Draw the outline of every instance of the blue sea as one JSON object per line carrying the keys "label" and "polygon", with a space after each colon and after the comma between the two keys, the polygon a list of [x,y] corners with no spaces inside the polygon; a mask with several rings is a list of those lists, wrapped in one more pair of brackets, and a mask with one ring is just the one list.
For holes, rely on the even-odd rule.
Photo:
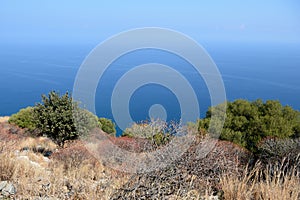
{"label": "blue sea", "polygon": [[[300,111],[300,45],[283,43],[217,42],[205,42],[201,43],[216,64],[222,76],[225,86],[227,99],[231,101],[240,98],[251,100],[260,99],[266,100],[271,99],[278,100],[284,105],[289,105]],[[74,81],[79,67],[87,55],[97,44],[7,44],[0,47],[0,67],[1,71],[0,86],[1,95],[0,102],[0,116],[10,115],[27,106],[32,106],[37,102],[41,102],[41,94],[45,94],[52,90],[62,93],[68,91],[72,93]],[[174,68],[186,77],[191,83],[199,101],[200,117],[205,116],[205,112],[211,104],[209,94],[204,81],[186,61],[171,53],[152,49],[147,49],[133,52],[121,57],[112,63],[99,82],[95,99],[97,116],[113,118],[110,106],[111,94],[115,84],[125,72],[138,65],[152,62],[164,64]],[[155,104],[161,104],[167,112],[168,121],[180,118],[180,107],[175,95],[167,88],[156,84],[140,86],[132,96],[129,103],[130,114],[135,121],[139,121],[149,118],[149,108]]]}

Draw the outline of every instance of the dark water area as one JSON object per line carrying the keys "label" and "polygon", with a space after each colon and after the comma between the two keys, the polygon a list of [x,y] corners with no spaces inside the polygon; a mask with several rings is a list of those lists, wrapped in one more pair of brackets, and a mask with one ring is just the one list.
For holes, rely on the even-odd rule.
{"label": "dark water area", "polygon": [[[203,45],[218,67],[224,82],[227,99],[231,101],[240,98],[251,100],[259,98],[264,100],[271,99],[279,100],[284,105],[289,105],[296,109],[300,110],[300,46],[295,44],[228,43],[211,43],[207,42]],[[95,45],[24,45],[6,45],[1,45],[0,54],[0,116],[10,115],[17,112],[21,108],[32,106],[41,100],[41,95],[53,90],[72,93],[74,81],[78,70],[84,59]],[[96,93],[95,103],[97,115],[102,117],[113,118],[111,110],[111,95],[117,81],[129,70],[136,66],[147,63],[160,63],[174,68],[188,80],[196,94],[199,102],[200,112],[200,117],[205,116],[206,109],[211,106],[210,97],[206,85],[202,78],[192,66],[192,65],[182,58],[168,52],[150,49],[131,52],[122,56],[113,62],[100,79]],[[128,105],[132,119],[136,121],[140,121],[149,118],[149,110],[152,105],[160,104],[165,108],[168,120],[177,120],[180,116],[180,106],[175,94],[167,88],[157,84],[148,84],[137,89],[131,97]]]}

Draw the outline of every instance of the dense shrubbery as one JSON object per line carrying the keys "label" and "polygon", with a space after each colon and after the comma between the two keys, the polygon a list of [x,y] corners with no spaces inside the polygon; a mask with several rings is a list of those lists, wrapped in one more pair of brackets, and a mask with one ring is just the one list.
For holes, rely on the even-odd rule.
{"label": "dense shrubbery", "polygon": [[98,119],[102,130],[107,133],[115,136],[116,132],[115,124],[112,121],[112,120],[105,118],[100,118]]}
{"label": "dense shrubbery", "polygon": [[[244,100],[237,100],[233,102],[229,102],[213,107],[209,108],[204,119],[198,120],[198,130],[203,136],[207,131],[213,136],[215,131],[222,124],[217,120],[210,126],[210,118],[213,113],[220,117],[224,116],[224,106],[226,106],[226,121],[219,139],[228,140],[247,148],[253,152],[258,152],[258,145],[261,140],[267,137],[286,138],[300,138],[300,112],[295,110],[288,106],[282,106],[279,101],[270,100],[265,102],[258,100],[251,102]],[[12,115],[9,122],[31,131],[38,129],[40,133],[44,134],[56,141],[59,145],[63,145],[64,141],[69,140],[76,139],[80,136],[84,136],[91,129],[97,127],[101,128],[104,132],[114,135],[116,134],[115,124],[111,120],[104,118],[98,118],[93,114],[86,110],[79,108],[78,104],[72,100],[68,93],[61,96],[57,93],[53,91],[47,95],[42,95],[42,102],[33,107],[22,109],[16,114]],[[164,144],[170,140],[170,136],[179,131],[180,125],[174,126],[158,120],[151,120],[150,122],[139,124],[134,124],[129,128],[124,131],[123,136],[147,138],[151,140],[158,145]],[[193,128],[190,124],[187,128]]]}
{"label": "dense shrubbery", "polygon": [[87,131],[98,126],[99,124],[96,116],[89,112],[85,110],[80,109],[77,103],[73,102],[72,98],[67,93],[61,96],[56,92],[53,91],[48,94],[48,96],[42,95],[42,103],[37,104],[34,109],[35,116],[37,121],[37,127],[41,132],[49,137],[62,146],[66,140],[71,140],[76,139],[81,136],[87,133]]}
{"label": "dense shrubbery", "polygon": [[39,103],[33,107],[29,107],[22,109],[17,113],[10,117],[9,122],[18,126],[22,128],[26,128],[33,133],[37,134],[42,134],[47,136],[52,139],[58,144],[62,146],[66,140],[71,140],[76,139],[80,136],[84,136],[92,129],[96,127],[100,128],[107,133],[115,135],[116,132],[115,125],[111,120],[104,118],[99,118],[87,110],[79,108],[78,104],[70,97],[68,93],[60,96],[60,94],[52,90],[48,95],[42,95],[42,103]]}
{"label": "dense shrubbery", "polygon": [[87,133],[94,128],[101,128],[101,125],[98,120],[98,117],[92,113],[87,110],[76,107],[75,107],[73,111],[73,118],[76,128],[77,134],[80,136],[86,136]]}
{"label": "dense shrubbery", "polygon": [[36,129],[36,121],[34,115],[34,111],[33,113],[34,108],[32,107],[26,107],[28,108],[21,109],[18,113],[14,114],[10,117],[8,122],[12,124],[14,124],[22,128],[26,128],[30,131],[32,131]]}
{"label": "dense shrubbery", "polygon": [[[300,112],[295,110],[288,106],[282,106],[279,101],[269,100],[264,103],[262,100],[258,100],[251,102],[242,99],[231,102],[227,102],[226,117],[224,127],[220,136],[221,139],[228,140],[245,147],[253,152],[257,152],[257,143],[267,136],[272,136],[280,138],[299,137],[300,132]],[[208,129],[210,120],[211,114],[214,109],[218,109],[218,105],[209,109],[204,119],[199,120],[199,129]]]}

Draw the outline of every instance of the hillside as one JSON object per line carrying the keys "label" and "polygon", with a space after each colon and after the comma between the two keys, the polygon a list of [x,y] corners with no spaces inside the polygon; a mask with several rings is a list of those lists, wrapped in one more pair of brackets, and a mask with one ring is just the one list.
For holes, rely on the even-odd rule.
{"label": "hillside", "polygon": [[[249,151],[230,142],[224,141],[218,141],[212,151],[203,159],[198,157],[197,151],[201,146],[201,140],[195,141],[184,155],[164,169],[142,174],[129,174],[111,169],[94,158],[85,148],[82,142],[78,141],[67,142],[64,147],[59,147],[49,139],[44,137],[33,138],[26,135],[26,130],[17,127],[6,122],[0,122],[0,129],[0,173],[0,184],[4,185],[0,190],[2,197],[16,199],[146,199],[150,198],[165,199],[211,199],[213,195],[215,199],[259,199],[263,196],[273,195],[274,199],[282,199],[288,195],[289,199],[298,199],[300,194],[299,176],[285,174],[290,178],[279,183],[269,180],[253,180],[252,184],[248,182],[249,174],[259,170],[259,166],[252,166],[254,171],[247,171],[246,166],[253,157]],[[113,143],[128,150],[138,151],[139,147],[145,145],[145,141],[139,139],[122,137],[112,139]],[[274,184],[268,186],[268,181]],[[274,192],[281,194],[274,196]]]}

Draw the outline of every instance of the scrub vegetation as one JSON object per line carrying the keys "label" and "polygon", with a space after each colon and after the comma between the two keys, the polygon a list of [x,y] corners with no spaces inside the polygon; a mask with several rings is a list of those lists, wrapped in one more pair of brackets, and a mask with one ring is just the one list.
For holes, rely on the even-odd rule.
{"label": "scrub vegetation", "polygon": [[[42,96],[42,101],[34,106],[23,109],[10,117],[8,122],[0,122],[0,185],[11,184],[9,193],[0,187],[0,198],[25,199],[147,199],[237,199],[300,199],[300,113],[288,106],[281,105],[279,101],[270,100],[265,102],[258,100],[252,102],[240,99],[233,102],[227,102],[221,105],[209,108],[205,118],[184,125],[176,123],[169,123],[156,119],[134,124],[126,129],[121,137],[116,137],[116,128],[112,120],[98,117],[88,111],[81,108],[67,93],[63,95],[54,91]],[[83,139],[90,134],[96,134],[102,132],[100,137],[102,148],[106,149],[106,144],[111,143],[129,152],[147,156],[149,152],[161,150],[175,139],[184,136],[193,137],[193,141],[187,151],[167,166],[153,171],[130,174],[112,169],[102,159],[97,159],[91,151],[87,149]],[[226,118],[223,130],[219,138],[214,138],[213,128],[209,128],[212,112],[218,113],[219,106],[226,106]],[[203,147],[210,143],[214,145],[213,149],[204,157],[199,156]],[[126,164],[120,159],[114,158],[116,163],[126,168]],[[179,145],[177,151],[182,151]]]}

